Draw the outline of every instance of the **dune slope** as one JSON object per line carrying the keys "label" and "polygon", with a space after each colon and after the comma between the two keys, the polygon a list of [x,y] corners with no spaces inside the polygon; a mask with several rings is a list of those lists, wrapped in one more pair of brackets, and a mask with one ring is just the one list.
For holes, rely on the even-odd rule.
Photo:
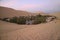
{"label": "dune slope", "polygon": [[[44,24],[32,25],[18,25],[10,23],[0,21],[0,33],[1,35],[0,36],[1,40],[60,40],[60,30],[59,32],[60,28],[60,20],[56,20],[54,21],[53,21],[49,23]],[[8,25],[7,26],[7,24],[8,24]],[[16,31],[16,29],[17,29],[17,30]]]}
{"label": "dune slope", "polygon": [[27,16],[32,14],[29,12],[18,10],[17,10],[10,8],[4,7],[0,7],[0,18],[9,17],[20,16]]}

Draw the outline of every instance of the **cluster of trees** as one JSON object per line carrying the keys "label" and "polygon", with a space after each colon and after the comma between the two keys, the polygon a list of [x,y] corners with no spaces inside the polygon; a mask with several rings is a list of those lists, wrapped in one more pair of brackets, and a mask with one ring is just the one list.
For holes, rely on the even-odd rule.
{"label": "cluster of trees", "polygon": [[23,16],[19,16],[21,17],[14,17],[10,19],[10,22],[13,23],[21,24],[25,24],[26,20],[27,19]]}
{"label": "cluster of trees", "polygon": [[[47,22],[46,21],[47,17],[51,17],[48,15],[43,16],[39,14],[40,15],[32,16],[23,16],[17,17],[13,17],[9,19],[10,18],[5,18],[1,19],[1,20],[13,23],[22,24],[26,24],[26,21],[30,21],[28,20],[32,21],[33,20],[34,21],[33,24],[38,24]],[[8,19],[10,20],[5,20]]]}
{"label": "cluster of trees", "polygon": [[36,24],[45,23],[46,21],[46,17],[43,16],[39,14],[40,15],[36,15],[34,22],[34,24]]}

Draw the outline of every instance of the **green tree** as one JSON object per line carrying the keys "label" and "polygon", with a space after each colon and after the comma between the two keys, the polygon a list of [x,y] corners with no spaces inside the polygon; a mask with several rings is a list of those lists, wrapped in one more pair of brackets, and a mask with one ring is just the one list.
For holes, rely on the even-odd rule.
{"label": "green tree", "polygon": [[20,16],[18,19],[17,23],[20,24],[25,24],[26,22],[26,18],[24,16]]}
{"label": "green tree", "polygon": [[18,16],[17,18],[16,16],[12,18],[11,17],[10,22],[15,23],[17,23]]}
{"label": "green tree", "polygon": [[46,22],[46,18],[43,16],[39,14],[40,15],[37,15],[35,19],[34,24],[45,23]]}

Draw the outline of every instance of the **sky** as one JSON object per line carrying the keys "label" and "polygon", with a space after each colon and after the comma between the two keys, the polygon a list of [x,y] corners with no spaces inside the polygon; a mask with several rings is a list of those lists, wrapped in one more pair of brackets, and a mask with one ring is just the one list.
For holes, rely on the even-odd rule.
{"label": "sky", "polygon": [[0,6],[2,6],[12,8],[18,10],[22,10],[32,12],[40,11],[47,12],[47,13],[50,12],[60,12],[60,0],[0,0]]}

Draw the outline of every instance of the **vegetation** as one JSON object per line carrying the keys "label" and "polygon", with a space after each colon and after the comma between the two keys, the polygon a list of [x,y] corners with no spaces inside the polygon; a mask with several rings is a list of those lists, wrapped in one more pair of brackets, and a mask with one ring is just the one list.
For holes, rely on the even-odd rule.
{"label": "vegetation", "polygon": [[36,17],[34,23],[35,24],[43,23],[46,22],[46,17],[43,16],[39,14],[40,15],[36,15]]}
{"label": "vegetation", "polygon": [[18,24],[25,24],[26,20],[26,19],[23,15],[22,17],[20,16],[17,21]]}
{"label": "vegetation", "polygon": [[0,20],[2,20],[1,17]]}
{"label": "vegetation", "polygon": [[[33,19],[33,23],[31,24],[36,24],[45,23],[48,16],[49,17],[53,17],[49,15],[46,15],[44,16],[39,14],[35,16],[25,16],[15,17],[17,16],[10,18],[10,21],[9,22],[13,23],[22,24],[26,24],[26,21],[30,21],[28,20],[32,21]],[[9,21],[5,19],[9,19],[8,18],[4,18],[1,20],[5,21]],[[56,18],[56,17],[55,16],[55,18]]]}
{"label": "vegetation", "polygon": [[14,23],[18,23],[17,22],[18,17],[14,17],[10,19],[10,22]]}

